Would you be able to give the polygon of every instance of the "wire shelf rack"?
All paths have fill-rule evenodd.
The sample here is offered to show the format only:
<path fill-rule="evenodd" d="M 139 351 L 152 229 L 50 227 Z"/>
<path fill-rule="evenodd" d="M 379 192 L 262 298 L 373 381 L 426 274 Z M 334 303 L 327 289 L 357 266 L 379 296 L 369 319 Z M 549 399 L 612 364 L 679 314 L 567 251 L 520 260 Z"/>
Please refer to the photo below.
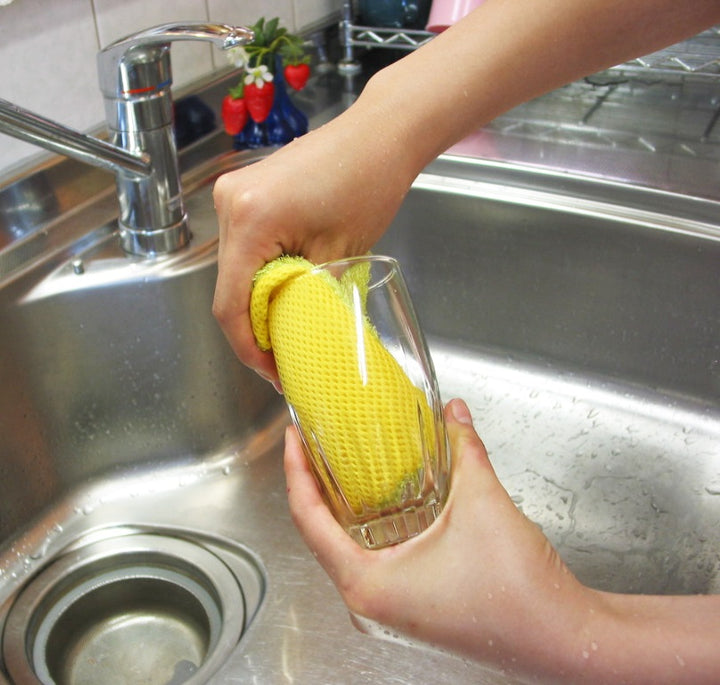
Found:
<path fill-rule="evenodd" d="M 703 32 L 687 40 L 646 56 L 641 57 L 611 68 L 602 73 L 646 80 L 691 80 L 720 82 L 720 25 Z M 341 27 L 341 39 L 346 54 L 340 64 L 341 71 L 350 72 L 358 68 L 354 52 L 355 48 L 379 48 L 412 51 L 431 41 L 437 35 L 428 31 L 413 29 L 398 29 L 354 24 L 356 15 L 352 0 L 344 0 Z"/>
<path fill-rule="evenodd" d="M 714 193 L 720 173 L 720 26 L 716 26 L 684 41 L 581 79 L 514 108 L 483 127 L 483 132 L 493 138 L 497 154 L 504 158 L 538 156 L 534 163 L 547 164 L 556 156 L 560 166 L 567 164 L 619 166 L 628 175 L 631 167 L 650 179 L 649 184 L 692 189 L 702 182 L 708 187 L 707 194 Z M 352 74 L 360 68 L 354 50 L 384 48 L 409 51 L 418 48 L 432 40 L 436 34 L 418 30 L 399 30 L 354 24 L 353 0 L 345 0 L 340 36 L 346 53 L 338 66 L 341 73 Z"/>
<path fill-rule="evenodd" d="M 404 29 L 398 29 L 348 24 L 349 33 L 346 38 L 350 45 L 356 47 L 383 48 L 399 49 L 411 51 L 429 42 L 436 34 L 422 30 Z"/>
<path fill-rule="evenodd" d="M 651 54 L 614 67 L 608 71 L 631 77 L 646 79 L 675 81 L 679 79 L 686 80 L 720 82 L 720 27 L 714 27 L 687 40 Z"/>

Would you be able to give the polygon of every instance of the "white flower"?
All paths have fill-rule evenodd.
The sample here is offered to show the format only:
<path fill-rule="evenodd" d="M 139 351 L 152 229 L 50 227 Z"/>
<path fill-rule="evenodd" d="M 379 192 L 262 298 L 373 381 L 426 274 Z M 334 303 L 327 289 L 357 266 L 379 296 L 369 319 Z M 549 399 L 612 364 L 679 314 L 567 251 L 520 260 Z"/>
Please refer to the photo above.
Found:
<path fill-rule="evenodd" d="M 239 46 L 237 47 L 229 48 L 226 52 L 227 59 L 230 64 L 238 68 L 244 67 L 249 62 L 249 57 L 246 51 L 243 47 Z"/>
<path fill-rule="evenodd" d="M 244 80 L 245 85 L 249 85 L 253 83 L 260 89 L 264 87 L 265 82 L 269 82 L 273 81 L 273 75 L 265 64 L 248 69 L 248 70 Z"/>

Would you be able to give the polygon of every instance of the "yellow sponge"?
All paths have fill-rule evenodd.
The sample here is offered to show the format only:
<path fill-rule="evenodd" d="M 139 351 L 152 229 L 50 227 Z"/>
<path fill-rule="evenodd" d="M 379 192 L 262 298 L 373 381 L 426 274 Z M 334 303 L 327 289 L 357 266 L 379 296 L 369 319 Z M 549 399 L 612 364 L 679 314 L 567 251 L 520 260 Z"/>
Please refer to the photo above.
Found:
<path fill-rule="evenodd" d="M 419 493 L 422 487 L 425 451 L 435 449 L 435 426 L 432 411 L 423 392 L 413 385 L 398 363 L 385 348 L 364 313 L 370 266 L 362 261 L 349 269 L 341 281 L 321 270 L 310 273 L 315 265 L 300 257 L 281 257 L 269 263 L 256 274 L 251 301 L 251 318 L 254 332 L 260 348 L 273 350 L 285 396 L 303 427 L 304 438 L 329 495 L 338 489 L 354 514 L 382 507 L 406 493 Z M 362 314 L 358 326 L 355 311 L 359 308 Z"/>

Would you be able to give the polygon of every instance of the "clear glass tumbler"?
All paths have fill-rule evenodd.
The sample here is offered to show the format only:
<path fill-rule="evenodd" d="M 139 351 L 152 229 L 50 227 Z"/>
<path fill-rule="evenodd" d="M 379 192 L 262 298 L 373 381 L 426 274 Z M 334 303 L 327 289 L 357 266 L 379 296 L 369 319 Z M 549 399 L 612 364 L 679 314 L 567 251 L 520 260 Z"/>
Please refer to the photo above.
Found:
<path fill-rule="evenodd" d="M 440 398 L 431 358 L 397 260 L 388 257 L 367 256 L 326 263 L 292 279 L 275 298 L 273 306 L 293 308 L 305 306 L 303 331 L 288 327 L 287 335 L 312 336 L 311 354 L 298 355 L 289 344 L 274 353 L 292 419 L 299 430 L 306 453 L 327 502 L 338 521 L 358 543 L 370 549 L 399 543 L 424 531 L 443 510 L 449 487 L 449 454 Z"/>

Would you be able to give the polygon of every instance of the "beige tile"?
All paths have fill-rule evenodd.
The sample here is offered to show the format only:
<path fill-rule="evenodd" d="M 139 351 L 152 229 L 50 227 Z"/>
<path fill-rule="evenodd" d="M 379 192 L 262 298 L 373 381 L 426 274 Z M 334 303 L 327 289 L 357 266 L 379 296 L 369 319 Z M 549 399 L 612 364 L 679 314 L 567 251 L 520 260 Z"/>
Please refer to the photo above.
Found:
<path fill-rule="evenodd" d="M 95 60 L 97 42 L 89 0 L 63 0 L 52 2 L 44 0 L 21 0 L 0 8 L 0 93 L 3 98 L 76 129 L 85 130 L 102 122 L 104 118 L 102 101 L 97 84 Z M 39 154 L 39 148 L 0 133 L 0 171 L 29 157 Z"/>
<path fill-rule="evenodd" d="M 339 17 L 342 6 L 342 0 L 293 0 L 297 25 L 296 27 L 299 32 L 306 28 L 324 24 L 330 21 L 334 21 Z"/>
<path fill-rule="evenodd" d="M 146 0 L 93 0 L 96 14 L 98 35 L 102 46 L 132 33 L 154 26 L 166 23 L 189 21 L 208 22 L 205 0 L 172 0 L 172 2 L 154 2 Z M 173 43 L 171 50 L 171 57 L 174 86 L 182 86 L 204 76 L 213 70 L 212 52 L 214 48 L 207 43 L 191 41 L 178 41 Z"/>
<path fill-rule="evenodd" d="M 279 17 L 281 24 L 291 31 L 295 30 L 295 20 L 292 0 L 208 0 L 209 20 L 226 23 L 250 25 L 255 23 L 260 17 L 268 18 Z"/>

